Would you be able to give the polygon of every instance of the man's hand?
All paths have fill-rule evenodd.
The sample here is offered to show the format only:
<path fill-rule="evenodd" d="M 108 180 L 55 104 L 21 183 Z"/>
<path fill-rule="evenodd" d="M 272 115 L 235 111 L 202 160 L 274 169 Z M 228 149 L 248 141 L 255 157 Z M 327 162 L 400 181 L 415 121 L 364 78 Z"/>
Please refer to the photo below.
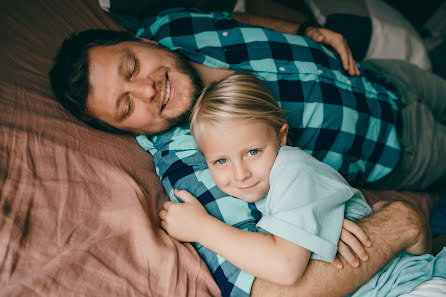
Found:
<path fill-rule="evenodd" d="M 164 202 L 164 209 L 160 211 L 161 225 L 168 233 L 172 237 L 179 241 L 186 242 L 198 242 L 199 240 L 200 229 L 210 216 L 201 204 L 195 197 L 185 190 L 173 190 L 176 196 L 184 201 L 184 203 L 179 203 L 170 201 Z"/>
<path fill-rule="evenodd" d="M 360 74 L 359 70 L 346 40 L 342 35 L 329 29 L 312 27 L 308 27 L 304 35 L 312 39 L 317 42 L 325 44 L 330 46 L 338 52 L 342 61 L 344 69 L 349 72 L 350 76 L 356 76 Z"/>
<path fill-rule="evenodd" d="M 345 38 L 340 34 L 328 29 L 322 28 L 310 27 L 305 30 L 305 35 L 317 42 L 325 44 L 332 47 L 339 54 L 343 64 L 344 69 L 349 72 L 350 75 L 355 76 L 360 74 L 359 70 L 354 60 L 350 49 Z M 295 34 L 301 24 L 290 21 L 286 21 L 282 19 L 251 14 L 249 13 L 232 13 L 231 16 L 235 19 L 241 22 L 247 23 L 252 25 L 265 27 L 282 33 Z"/>
<path fill-rule="evenodd" d="M 341 269 L 343 267 L 341 262 L 339 259 L 339 255 L 345 258 L 350 265 L 354 267 L 359 267 L 359 261 L 358 257 L 363 261 L 368 261 L 368 255 L 364 247 L 371 247 L 372 243 L 366 233 L 356 224 L 350 220 L 344 219 L 343 226 L 341 233 L 340 239 L 338 243 L 338 255 L 332 263 L 336 268 Z"/>

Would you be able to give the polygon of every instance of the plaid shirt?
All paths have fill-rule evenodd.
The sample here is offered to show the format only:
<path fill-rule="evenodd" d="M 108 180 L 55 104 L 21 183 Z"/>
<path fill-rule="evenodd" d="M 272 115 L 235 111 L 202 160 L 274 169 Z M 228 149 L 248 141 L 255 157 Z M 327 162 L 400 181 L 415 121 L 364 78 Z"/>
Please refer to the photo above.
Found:
<path fill-rule="evenodd" d="M 369 72 L 361 67 L 361 77 L 351 77 L 344 71 L 338 57 L 326 48 L 306 38 L 277 32 L 237 22 L 224 13 L 208 13 L 171 9 L 161 13 L 156 17 L 144 19 L 136 35 L 154 40 L 174 50 L 179 50 L 193 61 L 212 67 L 246 71 L 256 74 L 264 80 L 283 109 L 287 110 L 292 142 L 317 158 L 338 170 L 349 182 L 362 183 L 373 182 L 390 172 L 398 162 L 400 153 L 396 129 L 399 113 L 396 96 L 390 91 Z M 187 127 L 179 127 L 151 139 L 142 135 L 137 137 L 139 144 L 153 155 L 158 174 L 171 200 L 178 201 L 173 194 L 173 188 L 186 189 L 199 199 L 210 214 L 235 227 L 250 231 L 256 231 L 255 223 L 259 220 L 260 214 L 252 204 L 227 196 L 216 187 L 208 171 L 204 158 L 198 151 Z M 224 296 L 249 296 L 254 277 L 240 270 L 224 259 L 199 244 L 195 244 L 195 248 L 207 264 Z"/>
<path fill-rule="evenodd" d="M 320 44 L 304 37 L 286 34 L 234 21 L 227 13 L 203 13 L 178 9 L 172 9 L 160 13 L 157 17 L 149 18 L 144 20 L 138 33 L 139 36 L 157 41 L 171 49 L 180 51 L 192 60 L 211 67 L 226 68 L 254 73 L 263 79 L 283 109 L 287 110 L 290 129 L 290 138 L 292 143 L 338 170 L 350 183 L 363 184 L 374 182 L 389 173 L 399 160 L 400 150 L 396 127 L 399 116 L 396 96 L 375 79 L 372 73 L 360 66 L 361 76 L 353 77 L 348 75 L 342 67 L 339 57 Z"/>
<path fill-rule="evenodd" d="M 248 231 L 257 232 L 255 224 L 260 219 L 261 215 L 254 205 L 227 195 L 218 188 L 212 178 L 203 155 L 198 152 L 195 142 L 187 126 L 173 129 L 150 139 L 144 135 L 137 136 L 138 143 L 153 155 L 157 172 L 171 201 L 179 202 L 178 198 L 173 195 L 173 189 L 182 189 L 187 190 L 199 200 L 205 207 L 208 213 L 230 225 Z M 242 271 L 223 258 L 198 243 L 193 243 L 195 248 L 208 267 L 221 291 L 223 296 L 240 297 L 249 297 L 254 276 Z"/>

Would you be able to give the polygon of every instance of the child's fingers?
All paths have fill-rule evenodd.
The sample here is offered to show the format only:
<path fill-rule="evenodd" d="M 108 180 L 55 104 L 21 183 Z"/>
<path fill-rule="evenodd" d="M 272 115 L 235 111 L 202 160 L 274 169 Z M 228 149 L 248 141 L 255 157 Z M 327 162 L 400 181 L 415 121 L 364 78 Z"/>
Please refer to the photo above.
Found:
<path fill-rule="evenodd" d="M 367 247 L 371 247 L 372 243 L 367 234 L 355 223 L 349 220 L 345 219 L 344 218 L 343 224 L 343 228 L 350 232 L 352 234 L 357 238 L 358 238 L 363 245 Z"/>
<path fill-rule="evenodd" d="M 167 201 L 163 204 L 163 208 L 166 210 L 168 210 L 171 206 L 175 204 L 177 202 Z"/>
<path fill-rule="evenodd" d="M 349 248 L 350 251 L 350 249 L 364 261 L 367 261 L 368 257 L 367 253 L 365 249 L 359 240 L 347 230 L 343 229 L 340 238 L 342 243 L 346 244 Z"/>
<path fill-rule="evenodd" d="M 180 190 L 176 189 L 175 188 L 174 193 L 177 197 L 181 199 L 185 202 L 192 203 L 199 203 L 199 201 L 191 194 L 188 191 L 184 190 Z"/>
<path fill-rule="evenodd" d="M 342 269 L 343 267 L 343 266 L 340 260 L 336 257 L 332 263 L 337 269 Z"/>
<path fill-rule="evenodd" d="M 343 256 L 350 265 L 354 267 L 358 267 L 359 265 L 359 261 L 354 255 L 348 246 L 341 241 L 338 244 L 338 250 L 339 254 Z"/>
<path fill-rule="evenodd" d="M 167 233 L 167 222 L 163 221 L 161 221 L 161 225 L 164 230 L 166 230 Z"/>
<path fill-rule="evenodd" d="M 161 220 L 165 221 L 167 217 L 167 211 L 165 210 L 161 210 L 159 213 L 159 215 L 161 219 Z"/>

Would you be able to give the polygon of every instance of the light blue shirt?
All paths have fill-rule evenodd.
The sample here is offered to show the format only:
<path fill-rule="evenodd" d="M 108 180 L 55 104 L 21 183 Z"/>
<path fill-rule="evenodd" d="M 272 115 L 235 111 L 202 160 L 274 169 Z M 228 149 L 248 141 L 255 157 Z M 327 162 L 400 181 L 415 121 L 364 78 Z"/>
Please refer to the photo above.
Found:
<path fill-rule="evenodd" d="M 311 251 L 313 258 L 332 262 L 336 256 L 338 242 L 342 228 L 344 216 L 351 220 L 356 220 L 370 214 L 371 210 L 362 194 L 358 189 L 351 187 L 339 173 L 327 164 L 323 163 L 297 147 L 284 146 L 279 151 L 270 174 L 270 189 L 266 197 L 256 203 L 257 209 L 262 212 L 262 217 L 257 224 L 261 229 L 301 246 Z"/>

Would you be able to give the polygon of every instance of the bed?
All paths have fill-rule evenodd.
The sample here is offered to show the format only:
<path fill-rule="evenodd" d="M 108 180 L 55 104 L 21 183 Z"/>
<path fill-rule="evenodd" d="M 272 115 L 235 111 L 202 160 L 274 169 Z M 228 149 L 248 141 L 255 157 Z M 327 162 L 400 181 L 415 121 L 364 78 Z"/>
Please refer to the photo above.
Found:
<path fill-rule="evenodd" d="M 71 116 L 55 100 L 50 88 L 48 73 L 61 41 L 72 32 L 93 28 L 124 29 L 99 6 L 98 0 L 41 0 L 37 1 L 15 0 L 3 0 L 0 5 L 1 40 L 0 97 L 0 296 L 219 296 L 220 292 L 206 266 L 190 244 L 182 244 L 172 239 L 160 228 L 158 210 L 167 197 L 155 172 L 151 156 L 143 150 L 132 136 L 108 134 L 88 127 Z M 370 202 L 382 197 L 412 200 L 428 215 L 438 197 L 428 193 L 382 192 L 365 191 Z"/>

